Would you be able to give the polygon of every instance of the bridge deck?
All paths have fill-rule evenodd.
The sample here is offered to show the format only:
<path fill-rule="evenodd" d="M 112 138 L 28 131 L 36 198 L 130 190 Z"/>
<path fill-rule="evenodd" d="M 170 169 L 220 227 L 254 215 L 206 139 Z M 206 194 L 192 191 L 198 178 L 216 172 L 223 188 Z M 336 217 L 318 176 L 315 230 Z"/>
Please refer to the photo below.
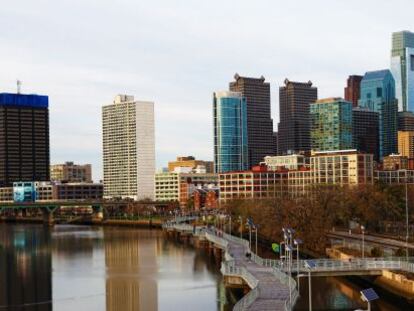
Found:
<path fill-rule="evenodd" d="M 257 280 L 258 284 L 256 289 L 258 293 L 256 298 L 245 310 L 285 310 L 285 304 L 289 299 L 289 289 L 286 285 L 282 284 L 278 278 L 273 273 L 273 268 L 264 267 L 246 258 L 246 253 L 248 250 L 246 246 L 232 241 L 226 240 L 228 242 L 227 251 L 234 259 L 236 267 L 240 268 L 243 267 Z"/>

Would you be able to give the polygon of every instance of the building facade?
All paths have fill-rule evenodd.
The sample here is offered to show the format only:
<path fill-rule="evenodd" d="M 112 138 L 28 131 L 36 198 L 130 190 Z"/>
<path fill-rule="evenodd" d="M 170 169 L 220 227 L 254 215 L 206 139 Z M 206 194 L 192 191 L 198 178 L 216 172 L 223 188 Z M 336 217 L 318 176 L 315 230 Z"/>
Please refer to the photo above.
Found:
<path fill-rule="evenodd" d="M 259 164 L 265 156 L 275 154 L 273 139 L 273 121 L 271 117 L 271 107 L 270 84 L 266 82 L 264 77 L 256 78 L 242 77 L 236 73 L 234 77 L 235 81 L 229 83 L 229 87 L 230 91 L 239 92 L 246 100 L 247 133 L 248 145 L 248 167 Z"/>
<path fill-rule="evenodd" d="M 63 184 L 59 184 L 53 185 L 53 198 L 57 200 L 99 200 L 103 198 L 103 193 L 104 189 L 103 184 L 97 183 L 65 183 Z"/>
<path fill-rule="evenodd" d="M 57 182 L 81 182 L 92 183 L 92 171 L 91 164 L 83 164 L 85 165 L 74 164 L 74 162 L 66 162 L 63 164 L 55 164 L 50 166 L 50 176 L 52 181 Z"/>
<path fill-rule="evenodd" d="M 172 161 L 168 162 L 168 171 L 170 172 L 174 172 L 176 167 L 187 167 L 191 169 L 195 169 L 199 166 L 205 167 L 206 173 L 214 173 L 214 165 L 213 161 L 209 161 L 197 160 L 192 156 L 184 156 L 182 157 L 177 157 L 176 161 Z"/>
<path fill-rule="evenodd" d="M 167 172 L 160 172 L 155 174 L 155 195 L 156 201 L 170 202 L 175 201 L 179 202 L 181 208 L 185 208 L 189 200 L 197 189 L 210 190 L 214 190 L 218 184 L 218 178 L 217 174 L 207 173 L 189 173 Z"/>
<path fill-rule="evenodd" d="M 414 131 L 414 114 L 413 112 L 405 111 L 401 111 L 403 112 L 398 112 L 398 131 Z"/>
<path fill-rule="evenodd" d="M 400 31 L 392 34 L 391 68 L 392 74 L 395 80 L 396 96 L 398 100 L 398 111 L 414 111 L 414 33 L 407 31 Z"/>
<path fill-rule="evenodd" d="M 353 145 L 352 130 L 352 103 L 339 98 L 328 98 L 319 100 L 311 104 L 310 110 L 311 120 L 311 143 L 313 151 L 324 151 L 347 150 L 352 149 Z"/>
<path fill-rule="evenodd" d="M 288 194 L 288 171 L 268 171 L 265 166 L 257 166 L 248 171 L 232 172 L 219 174 L 220 199 L 220 203 L 224 203 L 236 199 L 258 199 L 273 198 Z"/>
<path fill-rule="evenodd" d="M 379 113 L 379 155 L 380 159 L 390 154 L 397 152 L 397 121 L 398 107 L 397 100 L 395 97 L 395 83 L 391 73 L 389 70 L 381 70 L 377 71 L 367 72 L 361 82 L 361 97 L 359 101 L 359 106 L 370 109 L 372 111 Z"/>
<path fill-rule="evenodd" d="M 330 184 L 344 186 L 342 185 L 373 184 L 373 171 L 374 167 L 373 162 L 373 154 L 367 154 L 359 153 L 355 150 L 340 150 L 336 152 L 319 152 L 310 157 L 310 169 L 313 173 L 313 184 Z"/>
<path fill-rule="evenodd" d="M 379 114 L 366 108 L 354 107 L 352 113 L 352 128 L 353 144 L 353 148 L 363 153 L 373 154 L 375 161 L 379 161 Z"/>
<path fill-rule="evenodd" d="M 285 155 L 291 153 L 296 153 L 311 150 L 310 127 L 310 104 L 316 101 L 318 96 L 316 87 L 313 87 L 311 81 L 303 83 L 301 82 L 295 82 L 285 79 L 284 83 L 285 85 L 279 88 L 279 105 L 280 121 L 278 127 L 278 155 Z"/>
<path fill-rule="evenodd" d="M 396 170 L 379 170 L 375 171 L 375 180 L 382 183 L 387 184 L 403 184 L 407 183 L 410 184 L 414 184 L 414 170 L 410 169 L 411 170 L 403 169 L 400 169 Z"/>
<path fill-rule="evenodd" d="M 108 198 L 131 198 L 135 200 L 140 200 L 147 199 L 154 200 L 155 149 L 154 126 L 154 102 L 135 101 L 133 96 L 123 95 L 118 95 L 112 104 L 103 107 L 103 158 L 104 180 L 104 196 Z"/>
<path fill-rule="evenodd" d="M 50 181 L 49 121 L 48 96 L 0 93 L 0 187 L 12 186 L 13 182 L 22 181 Z"/>
<path fill-rule="evenodd" d="M 224 91 L 214 93 L 213 102 L 214 134 L 214 158 L 215 172 L 218 173 L 237 170 L 245 170 L 249 168 L 248 147 L 247 112 L 246 107 L 246 100 L 241 93 Z"/>
<path fill-rule="evenodd" d="M 293 170 L 297 170 L 303 167 L 309 166 L 309 163 L 307 163 L 307 157 L 303 155 L 295 154 L 291 154 L 293 155 L 275 156 L 268 156 L 264 158 L 264 162 L 262 162 L 263 164 L 267 166 L 268 169 L 274 171 L 284 169 Z"/>
<path fill-rule="evenodd" d="M 414 131 L 398 131 L 398 152 L 399 154 L 408 158 L 414 158 Z"/>
<path fill-rule="evenodd" d="M 357 107 L 358 106 L 358 102 L 360 95 L 360 84 L 363 77 L 359 75 L 352 75 L 348 77 L 347 81 L 347 85 L 344 89 L 344 99 L 352 103 L 353 107 Z"/>
<path fill-rule="evenodd" d="M 399 154 L 392 154 L 383 158 L 382 167 L 383 170 L 395 170 L 408 169 L 409 165 L 409 159 L 405 156 L 403 156 Z"/>

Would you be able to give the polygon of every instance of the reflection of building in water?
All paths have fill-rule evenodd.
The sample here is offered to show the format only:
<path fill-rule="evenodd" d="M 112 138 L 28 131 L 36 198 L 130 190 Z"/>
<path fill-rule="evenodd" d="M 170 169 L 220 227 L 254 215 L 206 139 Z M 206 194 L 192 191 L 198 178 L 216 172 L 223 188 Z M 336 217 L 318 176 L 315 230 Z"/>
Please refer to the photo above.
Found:
<path fill-rule="evenodd" d="M 157 240 L 151 231 L 123 230 L 115 230 L 107 229 L 105 232 L 105 259 L 107 271 L 106 284 L 106 311 L 113 311 L 121 310 L 130 311 L 150 311 L 158 309 L 157 284 L 153 277 L 157 272 Z"/>
<path fill-rule="evenodd" d="M 51 254 L 49 246 L 50 236 L 49 229 L 42 226 L 16 226 L 2 225 L 0 228 L 0 309 L 4 306 L 18 306 L 24 304 L 29 305 L 27 310 L 46 311 L 52 310 L 52 295 Z M 20 310 L 19 306 L 14 309 Z"/>

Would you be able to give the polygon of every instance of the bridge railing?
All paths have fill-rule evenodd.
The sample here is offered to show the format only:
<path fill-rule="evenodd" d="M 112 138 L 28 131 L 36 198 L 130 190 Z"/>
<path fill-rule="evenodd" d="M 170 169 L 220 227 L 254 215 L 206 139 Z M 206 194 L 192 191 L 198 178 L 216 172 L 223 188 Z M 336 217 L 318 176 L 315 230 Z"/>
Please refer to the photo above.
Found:
<path fill-rule="evenodd" d="M 206 238 L 210 241 L 226 249 L 228 245 L 228 241 L 225 239 L 216 235 L 213 231 L 209 230 L 206 230 L 205 233 Z"/>
<path fill-rule="evenodd" d="M 258 281 L 245 267 L 241 267 L 236 265 L 234 260 L 229 260 L 231 261 L 222 262 L 221 271 L 222 275 L 232 276 L 236 276 L 241 278 L 247 283 L 250 288 L 252 288 L 250 292 L 237 302 L 233 309 L 233 310 L 238 311 L 247 310 L 251 305 L 255 301 L 259 295 Z"/>

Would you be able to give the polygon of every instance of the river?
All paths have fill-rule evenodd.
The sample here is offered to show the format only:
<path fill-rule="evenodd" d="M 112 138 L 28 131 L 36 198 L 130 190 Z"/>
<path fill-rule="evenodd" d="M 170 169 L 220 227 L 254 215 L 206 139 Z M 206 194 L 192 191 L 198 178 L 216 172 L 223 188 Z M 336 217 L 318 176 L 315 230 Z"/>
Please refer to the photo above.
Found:
<path fill-rule="evenodd" d="M 126 228 L 58 225 L 52 228 L 36 225 L 0 224 L 0 310 L 64 310 L 93 310 L 122 311 L 139 310 L 143 311 L 162 310 L 231 310 L 235 301 L 241 297 L 242 292 L 225 288 L 219 271 L 220 263 L 211 255 L 188 244 L 165 238 L 160 230 Z M 314 310 L 354 310 L 365 305 L 359 300 L 360 286 L 341 278 L 316 278 L 312 280 Z M 373 310 L 407 310 L 405 305 L 396 303 L 391 297 L 378 302 Z M 301 281 L 301 297 L 295 310 L 307 310 L 307 278 Z"/>

